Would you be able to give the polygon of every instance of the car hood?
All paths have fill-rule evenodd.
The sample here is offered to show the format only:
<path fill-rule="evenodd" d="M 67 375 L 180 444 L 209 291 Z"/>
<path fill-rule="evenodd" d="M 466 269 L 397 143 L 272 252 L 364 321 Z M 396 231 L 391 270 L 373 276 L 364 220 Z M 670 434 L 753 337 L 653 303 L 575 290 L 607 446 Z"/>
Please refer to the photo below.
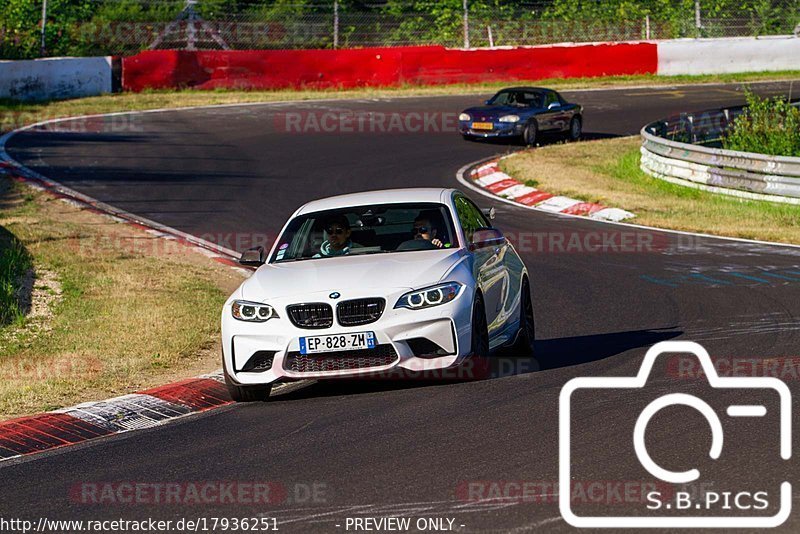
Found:
<path fill-rule="evenodd" d="M 462 112 L 469 114 L 472 121 L 484 121 L 493 120 L 505 115 L 514 114 L 520 114 L 530 111 L 530 108 L 524 108 L 513 106 L 500 105 L 496 106 L 482 106 L 472 107 L 465 110 Z"/>
<path fill-rule="evenodd" d="M 322 292 L 343 292 L 385 288 L 390 289 L 403 288 L 414 289 L 436 283 L 444 277 L 462 256 L 461 250 L 434 250 L 314 259 L 292 262 L 267 264 L 261 267 L 242 286 L 242 298 L 255 301 L 296 295 L 300 296 Z"/>

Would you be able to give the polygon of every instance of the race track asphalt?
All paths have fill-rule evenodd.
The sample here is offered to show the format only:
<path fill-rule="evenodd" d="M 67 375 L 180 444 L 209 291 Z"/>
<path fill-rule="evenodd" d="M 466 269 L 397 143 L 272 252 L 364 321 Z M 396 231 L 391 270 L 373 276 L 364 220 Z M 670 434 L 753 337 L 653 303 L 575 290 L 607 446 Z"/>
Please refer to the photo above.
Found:
<path fill-rule="evenodd" d="M 261 514 L 278 518 L 281 531 L 346 532 L 346 518 L 398 515 L 453 518 L 461 532 L 572 530 L 561 518 L 552 486 L 558 479 L 559 390 L 572 377 L 635 375 L 649 346 L 663 340 L 696 340 L 725 365 L 753 360 L 775 366 L 800 355 L 800 249 L 636 230 L 525 210 L 471 194 L 481 206 L 496 205 L 498 227 L 516 238 L 532 277 L 537 339 L 537 362 L 502 359 L 502 377 L 477 382 L 321 383 L 262 404 L 230 406 L 154 429 L 120 435 L 0 465 L 0 517 L 67 519 L 250 517 Z M 112 205 L 234 248 L 273 237 L 290 213 L 304 201 L 345 192 L 408 186 L 457 186 L 454 173 L 466 163 L 520 148 L 510 144 L 466 142 L 447 128 L 456 112 L 486 97 L 474 95 L 240 106 L 143 114 L 117 120 L 116 131 L 29 131 L 12 138 L 7 149 L 14 158 L 46 176 Z M 635 458 L 630 435 L 638 413 L 653 396 L 680 390 L 701 396 L 722 414 L 729 404 L 767 404 L 768 414 L 759 420 L 724 417 L 725 445 L 720 460 L 708 461 L 710 437 L 706 421 L 692 410 L 676 406 L 660 412 L 649 425 L 645 440 L 655 460 L 675 470 L 699 467 L 703 483 L 719 491 L 769 491 L 770 512 L 776 512 L 778 483 L 798 480 L 797 462 L 778 457 L 778 408 L 773 395 L 762 401 L 757 392 L 726 393 L 680 374 L 694 362 L 673 357 L 657 364 L 645 390 L 585 392 L 573 396 L 572 462 L 581 514 L 642 514 L 644 499 L 615 497 L 621 483 L 635 493 L 647 476 Z M 682 111 L 741 104 L 744 96 L 737 85 L 581 91 L 563 93 L 586 107 L 585 131 L 589 138 L 636 134 L 644 123 Z M 125 482 L 274 481 L 289 491 L 273 505 L 236 504 L 205 505 L 86 503 L 80 499 L 80 485 Z M 287 132 L 298 120 L 305 125 L 343 113 L 372 120 L 428 116 L 427 132 Z M 585 236 L 593 232 L 618 238 L 619 231 L 648 236 L 656 246 L 641 252 L 562 252 L 549 246 L 551 236 Z M 473 498 L 495 496 L 484 488 L 510 488 L 510 482 L 551 489 L 535 498 L 477 502 Z M 786 93 L 789 84 L 776 82 L 753 86 L 760 94 Z M 800 523 L 795 513 L 780 531 L 798 531 Z M 796 374 L 785 378 L 795 397 L 800 391 Z"/>

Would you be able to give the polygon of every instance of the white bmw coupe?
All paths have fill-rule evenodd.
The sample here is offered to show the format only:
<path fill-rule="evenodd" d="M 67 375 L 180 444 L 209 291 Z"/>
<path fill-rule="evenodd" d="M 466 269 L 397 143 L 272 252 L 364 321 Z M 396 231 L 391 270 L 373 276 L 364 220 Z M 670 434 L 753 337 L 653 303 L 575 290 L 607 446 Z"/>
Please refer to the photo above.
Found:
<path fill-rule="evenodd" d="M 267 257 L 262 247 L 243 252 L 241 264 L 259 267 L 227 300 L 222 313 L 222 343 L 225 380 L 234 401 L 266 400 L 275 381 L 336 378 L 450 369 L 470 358 L 485 358 L 497 347 L 512 345 L 521 353 L 531 354 L 535 335 L 528 272 L 514 248 L 491 223 L 493 213 L 485 213 L 460 191 L 453 189 L 414 188 L 349 194 L 310 202 L 299 208 L 285 225 Z"/>

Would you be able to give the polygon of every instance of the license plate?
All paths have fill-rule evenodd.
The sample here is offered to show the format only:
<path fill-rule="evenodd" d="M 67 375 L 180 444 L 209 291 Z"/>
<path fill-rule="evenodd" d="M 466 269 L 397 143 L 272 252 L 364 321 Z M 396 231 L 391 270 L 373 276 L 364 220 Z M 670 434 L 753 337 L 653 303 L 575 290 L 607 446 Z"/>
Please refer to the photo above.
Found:
<path fill-rule="evenodd" d="M 374 349 L 376 344 L 374 332 L 360 332 L 356 333 L 352 333 L 333 335 L 302 337 L 299 340 L 301 354 L 308 354 L 341 351 L 352 350 Z"/>
<path fill-rule="evenodd" d="M 477 130 L 492 130 L 493 128 L 493 123 L 489 122 L 473 122 L 472 125 L 472 129 Z"/>

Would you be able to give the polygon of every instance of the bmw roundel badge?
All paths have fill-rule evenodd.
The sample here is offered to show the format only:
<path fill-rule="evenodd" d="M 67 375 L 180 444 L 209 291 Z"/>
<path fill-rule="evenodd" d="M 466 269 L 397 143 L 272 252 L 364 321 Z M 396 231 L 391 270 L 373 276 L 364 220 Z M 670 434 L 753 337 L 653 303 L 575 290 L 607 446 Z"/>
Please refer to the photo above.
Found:
<path fill-rule="evenodd" d="M 337 299 L 341 296 L 339 292 L 332 292 L 329 296 L 329 298 L 333 299 Z"/>

